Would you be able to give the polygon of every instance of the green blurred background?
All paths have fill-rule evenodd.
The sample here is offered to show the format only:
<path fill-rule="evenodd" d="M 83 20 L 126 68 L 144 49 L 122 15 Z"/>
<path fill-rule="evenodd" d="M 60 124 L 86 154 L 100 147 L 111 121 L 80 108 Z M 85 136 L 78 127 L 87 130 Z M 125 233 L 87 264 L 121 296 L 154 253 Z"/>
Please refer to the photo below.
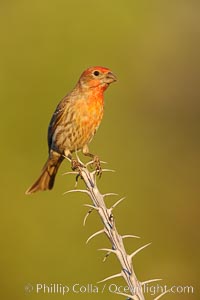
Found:
<path fill-rule="evenodd" d="M 136 256 L 133 262 L 138 279 L 163 278 L 163 284 L 194 286 L 194 294 L 168 294 L 162 299 L 199 299 L 199 224 L 199 190 L 200 112 L 199 57 L 200 1 L 120 1 L 60 0 L 54 1 L 40 0 L 0 0 L 0 49 L 1 153 L 1 225 L 0 229 L 1 245 L 0 263 L 1 267 L 1 299 L 98 299 L 123 299 L 107 291 L 103 294 L 71 293 L 67 295 L 26 293 L 23 287 L 28 283 L 34 285 L 38 283 L 60 283 L 68 285 L 94 283 L 119 271 L 119 263 L 112 254 L 106 262 L 102 264 L 103 253 L 96 251 L 102 247 L 108 247 L 109 243 L 104 236 L 99 236 L 86 246 L 85 242 L 88 236 L 102 227 L 97 214 L 92 214 L 84 229 L 82 222 L 87 209 L 82 205 L 91 201 L 85 196 L 80 194 L 62 196 L 63 192 L 74 187 L 74 178 L 61 175 L 70 168 L 69 162 L 64 162 L 58 174 L 54 191 L 25 196 L 24 192 L 38 175 L 47 157 L 46 133 L 49 120 L 59 100 L 73 88 L 82 71 L 89 66 L 98 65 L 109 67 L 120 79 L 110 87 L 105 95 L 105 114 L 103 122 L 90 147 L 91 151 L 97 154 L 118 172 L 104 175 L 98 183 L 101 192 L 115 192 L 127 199 L 115 210 L 116 224 L 120 233 L 140 235 L 140 240 L 128 239 L 125 243 L 128 253 L 151 241 L 152 245 Z M 123 280 L 117 279 L 107 283 L 125 284 Z M 107 199 L 108 206 L 119 198 Z M 145 299 L 154 299 L 149 294 Z"/>

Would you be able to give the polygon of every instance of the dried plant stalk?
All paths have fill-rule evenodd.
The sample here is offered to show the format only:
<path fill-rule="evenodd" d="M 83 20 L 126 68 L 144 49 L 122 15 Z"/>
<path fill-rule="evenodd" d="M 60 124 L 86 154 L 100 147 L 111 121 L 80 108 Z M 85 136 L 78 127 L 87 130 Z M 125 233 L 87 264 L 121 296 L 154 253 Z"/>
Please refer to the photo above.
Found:
<path fill-rule="evenodd" d="M 87 241 L 88 242 L 94 237 L 99 234 L 105 233 L 111 243 L 112 247 L 111 249 L 103 248 L 98 250 L 107 251 L 106 258 L 110 253 L 114 253 L 117 257 L 120 263 L 121 267 L 121 272 L 117 274 L 108 277 L 100 281 L 98 283 L 117 277 L 123 277 L 126 282 L 128 289 L 129 294 L 123 293 L 116 293 L 124 296 L 134 300 L 145 300 L 142 288 L 143 285 L 151 282 L 160 280 L 162 279 L 154 279 L 143 282 L 140 282 L 137 278 L 133 268 L 132 259 L 136 254 L 145 248 L 150 245 L 150 243 L 143 246 L 138 249 L 131 254 L 127 254 L 124 246 L 123 239 L 127 237 L 131 237 L 138 238 L 137 236 L 127 235 L 121 236 L 116 229 L 115 222 L 113 214 L 113 210 L 124 198 L 118 200 L 111 208 L 107 208 L 104 201 L 104 197 L 112 195 L 117 195 L 112 193 L 102 195 L 98 189 L 96 182 L 96 172 L 91 172 L 85 167 L 81 165 L 77 165 L 77 172 L 69 172 L 65 174 L 76 174 L 82 178 L 85 184 L 87 189 L 85 190 L 76 189 L 68 191 L 65 193 L 74 192 L 80 192 L 87 193 L 90 197 L 94 205 L 85 205 L 91 208 L 84 220 L 84 225 L 88 216 L 92 210 L 96 210 L 101 218 L 104 228 L 90 236 Z M 164 293 L 163 293 L 153 300 L 158 300 Z M 104 169 L 101 171 L 111 171 L 113 170 Z"/>

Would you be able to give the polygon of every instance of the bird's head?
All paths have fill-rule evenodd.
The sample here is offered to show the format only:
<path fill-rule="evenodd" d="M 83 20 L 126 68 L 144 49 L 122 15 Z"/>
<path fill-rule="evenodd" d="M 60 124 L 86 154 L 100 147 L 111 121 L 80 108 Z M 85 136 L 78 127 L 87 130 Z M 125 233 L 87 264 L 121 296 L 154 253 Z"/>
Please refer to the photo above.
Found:
<path fill-rule="evenodd" d="M 110 83 L 114 82 L 117 80 L 116 76 L 112 73 L 110 69 L 103 67 L 97 66 L 95 67 L 91 67 L 85 70 L 82 74 L 79 80 L 79 84 L 84 88 L 84 87 L 93 89 L 94 87 L 103 91 L 106 90 Z"/>

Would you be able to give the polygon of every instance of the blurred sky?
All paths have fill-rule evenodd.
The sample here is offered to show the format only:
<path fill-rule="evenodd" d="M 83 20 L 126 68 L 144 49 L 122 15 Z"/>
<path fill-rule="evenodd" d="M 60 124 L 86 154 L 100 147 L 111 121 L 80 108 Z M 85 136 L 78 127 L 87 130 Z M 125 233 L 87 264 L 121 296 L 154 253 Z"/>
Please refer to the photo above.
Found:
<path fill-rule="evenodd" d="M 194 294 L 170 294 L 162 298 L 177 300 L 199 299 L 199 253 L 200 233 L 199 202 L 200 100 L 199 72 L 200 2 L 195 0 L 153 1 L 120 1 L 64 0 L 50 1 L 0 0 L 0 53 L 1 149 L 1 225 L 0 229 L 1 245 L 0 263 L 1 267 L 1 298 L 19 300 L 28 299 L 64 299 L 60 294 L 51 295 L 31 293 L 27 296 L 24 290 L 25 284 L 47 283 L 80 284 L 94 283 L 119 271 L 119 264 L 113 255 L 103 264 L 103 254 L 96 249 L 110 246 L 105 237 L 98 237 L 86 246 L 85 242 L 88 236 L 101 228 L 101 224 L 96 214 L 90 217 L 84 229 L 82 223 L 86 210 L 82 205 L 91 201 L 82 195 L 62 195 L 65 191 L 74 187 L 74 178 L 61 175 L 71 168 L 68 162 L 64 162 L 57 176 L 55 187 L 51 192 L 38 193 L 29 197 L 24 195 L 25 190 L 36 179 L 47 157 L 47 129 L 50 118 L 59 100 L 72 89 L 84 69 L 93 65 L 100 65 L 111 68 L 120 80 L 109 88 L 105 95 L 105 114 L 103 122 L 90 146 L 91 152 L 98 154 L 104 160 L 109 162 L 108 166 L 116 170 L 116 174 L 104 174 L 98 184 L 101 192 L 115 192 L 127 199 L 115 210 L 116 224 L 120 233 L 139 235 L 141 240 L 129 240 L 125 242 L 128 253 L 149 242 L 153 244 L 134 258 L 134 269 L 140 281 L 152 278 L 163 278 L 163 284 L 194 286 Z M 70 294 L 64 298 L 102 299 L 102 294 Z M 121 297 L 105 292 L 104 299 L 117 299 Z M 107 199 L 108 206 L 119 198 Z M 124 284 L 123 280 L 116 279 L 111 283 Z M 154 299 L 149 294 L 145 299 Z"/>

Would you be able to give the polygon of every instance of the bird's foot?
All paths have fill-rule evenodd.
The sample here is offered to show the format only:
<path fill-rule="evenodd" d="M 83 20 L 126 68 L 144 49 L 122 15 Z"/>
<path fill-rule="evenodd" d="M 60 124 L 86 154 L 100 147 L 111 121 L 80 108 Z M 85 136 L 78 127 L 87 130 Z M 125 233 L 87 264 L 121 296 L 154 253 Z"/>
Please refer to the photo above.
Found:
<path fill-rule="evenodd" d="M 93 160 L 93 164 L 96 170 L 97 177 L 98 175 L 100 179 L 101 178 L 102 172 L 101 163 L 99 157 L 95 155 Z"/>
<path fill-rule="evenodd" d="M 78 161 L 79 160 L 73 159 L 71 161 L 71 167 L 73 171 L 77 170 L 79 167 L 83 167 L 85 166 Z"/>

